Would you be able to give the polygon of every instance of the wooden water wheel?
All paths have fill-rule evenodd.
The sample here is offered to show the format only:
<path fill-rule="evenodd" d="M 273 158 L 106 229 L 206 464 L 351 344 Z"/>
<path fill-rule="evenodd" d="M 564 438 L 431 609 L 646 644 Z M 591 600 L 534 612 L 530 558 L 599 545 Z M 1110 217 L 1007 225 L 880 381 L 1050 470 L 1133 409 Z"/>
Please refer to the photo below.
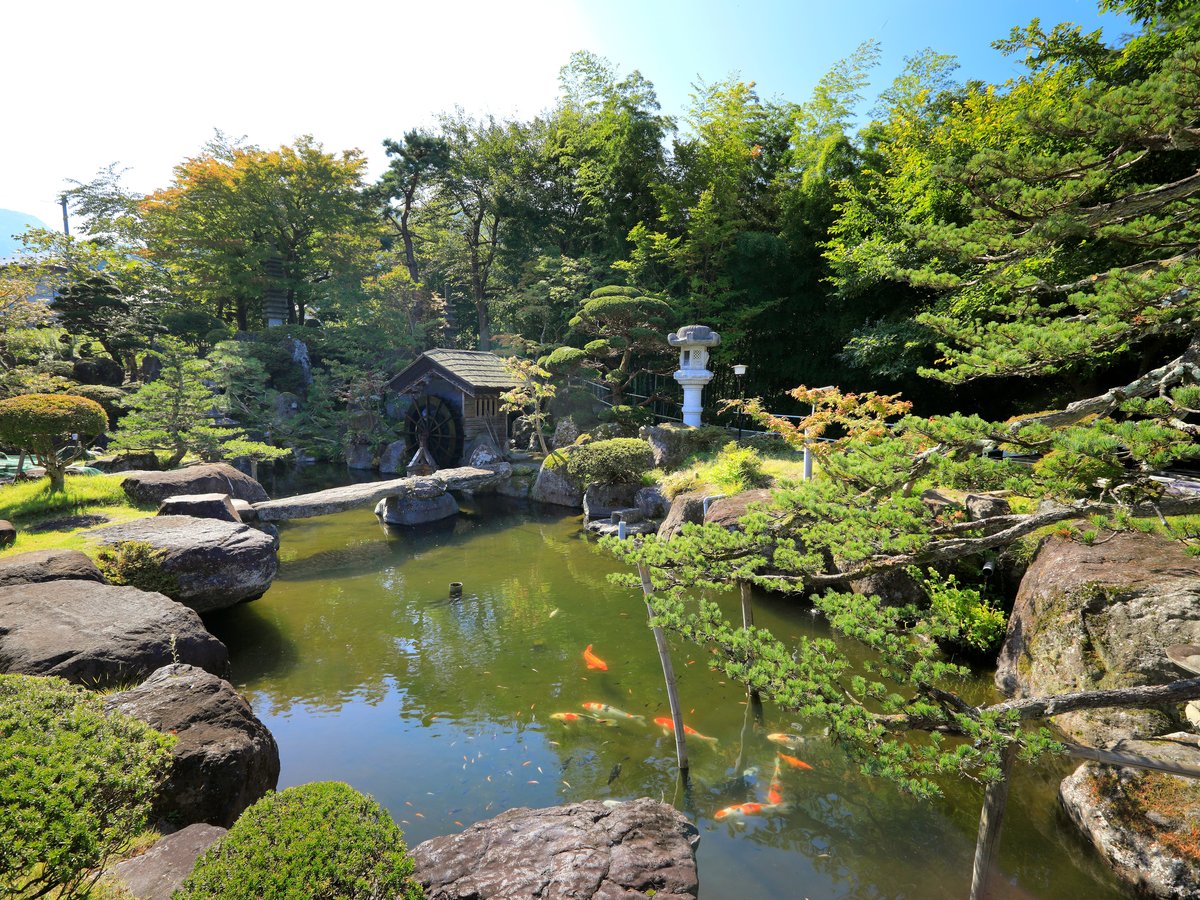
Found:
<path fill-rule="evenodd" d="M 405 427 L 407 455 L 410 459 L 423 443 L 440 468 L 454 467 L 459 464 L 463 453 L 465 436 L 461 412 L 442 398 L 428 394 L 416 398 L 406 414 Z"/>

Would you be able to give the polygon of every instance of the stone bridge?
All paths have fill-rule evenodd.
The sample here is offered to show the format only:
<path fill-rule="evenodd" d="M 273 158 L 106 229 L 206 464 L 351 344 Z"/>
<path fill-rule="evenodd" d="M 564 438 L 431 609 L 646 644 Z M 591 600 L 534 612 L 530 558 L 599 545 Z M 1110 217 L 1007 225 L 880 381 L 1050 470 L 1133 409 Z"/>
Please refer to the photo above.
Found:
<path fill-rule="evenodd" d="M 506 465 L 495 470 L 467 467 L 440 470 L 429 476 L 411 477 L 349 485 L 292 497 L 255 503 L 251 506 L 260 522 L 273 522 L 325 515 L 365 506 L 373 508 L 381 500 L 389 498 L 430 498 L 453 490 L 481 491 L 492 488 L 509 474 Z"/>

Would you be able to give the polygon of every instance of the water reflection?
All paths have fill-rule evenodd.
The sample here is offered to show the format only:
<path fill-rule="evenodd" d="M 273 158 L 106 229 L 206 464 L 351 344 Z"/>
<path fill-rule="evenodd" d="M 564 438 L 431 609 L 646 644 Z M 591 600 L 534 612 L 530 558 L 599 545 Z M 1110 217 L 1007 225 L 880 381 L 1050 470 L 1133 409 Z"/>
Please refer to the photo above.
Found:
<path fill-rule="evenodd" d="M 209 620 L 230 648 L 235 678 L 280 742 L 284 785 L 338 777 L 376 796 L 404 827 L 412 843 L 449 832 L 513 806 L 539 806 L 592 798 L 656 797 L 675 803 L 702 830 L 699 861 L 705 898 L 868 897 L 956 898 L 966 896 L 981 792 L 967 783 L 947 783 L 944 801 L 920 804 L 883 782 L 865 779 L 824 736 L 767 704 L 759 722 L 742 687 L 707 669 L 702 648 L 672 642 L 686 724 L 718 740 L 691 742 L 692 774 L 686 791 L 676 776 L 673 737 L 652 721 L 668 712 L 657 656 L 640 594 L 612 586 L 607 577 L 617 566 L 578 534 L 578 518 L 561 511 L 478 501 L 441 527 L 384 531 L 366 510 L 288 524 L 282 535 L 284 564 L 267 596 Z M 1009 880 L 1001 896 L 1110 898 L 1122 896 L 1114 881 L 1057 819 L 1054 791 L 1066 765 L 1021 770 L 1012 791 L 1000 865 Z M 780 748 L 765 737 L 775 731 L 800 732 L 806 740 L 796 752 L 812 769 L 781 768 L 781 790 L 792 809 L 784 816 L 715 820 L 716 811 L 735 804 L 764 800 Z M 755 620 L 785 640 L 825 634 L 824 625 L 791 600 L 759 597 Z M 643 718 L 606 724 L 587 718 L 563 722 L 552 713 L 589 714 L 583 705 L 597 702 Z M 607 673 L 586 668 L 581 653 L 588 644 L 609 664 Z M 981 698 L 992 692 L 985 675 L 967 688 Z M 450 581 L 465 582 L 463 599 L 448 600 Z M 719 598 L 735 615 L 737 597 Z"/>

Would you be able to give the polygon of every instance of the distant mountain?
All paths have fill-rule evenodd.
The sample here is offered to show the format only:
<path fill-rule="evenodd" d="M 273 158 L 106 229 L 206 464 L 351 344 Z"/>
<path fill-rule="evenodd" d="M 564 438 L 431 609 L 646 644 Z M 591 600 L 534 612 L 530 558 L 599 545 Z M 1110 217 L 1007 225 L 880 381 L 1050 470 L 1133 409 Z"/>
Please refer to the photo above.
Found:
<path fill-rule="evenodd" d="M 34 216 L 14 210 L 0 209 L 0 263 L 16 255 L 22 248 L 21 242 L 13 236 L 26 230 L 30 226 L 42 228 L 48 228 L 46 224 Z"/>

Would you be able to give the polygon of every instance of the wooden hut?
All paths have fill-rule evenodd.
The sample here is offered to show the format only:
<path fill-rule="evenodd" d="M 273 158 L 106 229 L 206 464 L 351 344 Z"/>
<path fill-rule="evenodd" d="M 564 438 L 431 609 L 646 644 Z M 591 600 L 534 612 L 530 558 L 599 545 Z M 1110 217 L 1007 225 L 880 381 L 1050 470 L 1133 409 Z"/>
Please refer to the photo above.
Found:
<path fill-rule="evenodd" d="M 501 408 L 500 394 L 513 388 L 518 383 L 499 357 L 487 352 L 438 348 L 427 351 L 387 383 L 387 391 L 411 399 L 403 413 L 409 457 L 414 457 L 423 442 L 439 469 L 465 464 L 464 453 L 469 452 L 481 438 L 488 437 L 502 452 L 508 444 L 508 416 Z"/>

